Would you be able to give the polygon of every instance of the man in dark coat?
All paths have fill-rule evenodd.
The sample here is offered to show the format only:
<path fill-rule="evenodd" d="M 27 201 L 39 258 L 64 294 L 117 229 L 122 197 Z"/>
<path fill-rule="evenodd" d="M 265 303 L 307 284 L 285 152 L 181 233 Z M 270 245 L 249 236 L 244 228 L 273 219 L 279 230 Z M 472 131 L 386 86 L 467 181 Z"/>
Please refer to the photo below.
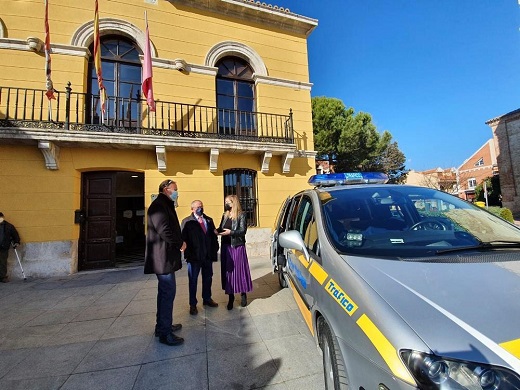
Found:
<path fill-rule="evenodd" d="M 175 272 L 182 267 L 181 252 L 187 248 L 182 239 L 179 221 L 175 209 L 175 204 L 178 195 L 176 182 L 169 180 L 165 180 L 159 186 L 159 194 L 149 207 L 147 215 L 147 229 L 144 274 L 156 274 L 158 281 L 157 310 L 155 334 L 161 343 L 169 345 L 177 345 L 183 342 L 183 338 L 176 336 L 173 332 L 181 329 L 182 324 L 173 324 L 173 304 L 176 292 Z"/>
<path fill-rule="evenodd" d="M 15 248 L 20 244 L 20 238 L 18 233 L 15 227 L 4 219 L 4 214 L 0 211 L 0 282 L 5 283 L 9 282 L 9 278 L 7 276 L 7 266 L 8 252 L 11 245 Z"/>
<path fill-rule="evenodd" d="M 211 290 L 213 271 L 213 262 L 217 261 L 218 243 L 217 234 L 214 223 L 212 218 L 204 214 L 203 203 L 199 200 L 194 200 L 191 204 L 192 213 L 182 221 L 182 236 L 187 245 L 187 249 L 184 253 L 184 257 L 188 264 L 189 296 L 190 314 L 194 315 L 198 314 L 196 293 L 199 273 L 202 273 L 202 291 L 203 305 L 211 307 L 217 307 L 218 305 L 212 298 Z"/>

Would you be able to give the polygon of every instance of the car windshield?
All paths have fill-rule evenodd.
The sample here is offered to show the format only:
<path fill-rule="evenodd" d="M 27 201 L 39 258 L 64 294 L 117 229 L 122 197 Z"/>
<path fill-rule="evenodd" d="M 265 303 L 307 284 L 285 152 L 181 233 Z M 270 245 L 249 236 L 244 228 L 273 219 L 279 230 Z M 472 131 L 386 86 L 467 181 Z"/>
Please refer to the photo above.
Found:
<path fill-rule="evenodd" d="M 481 246 L 486 243 L 520 243 L 520 229 L 483 209 L 444 192 L 428 188 L 399 185 L 371 186 L 334 187 L 320 192 L 325 228 L 333 245 L 340 253 L 349 254 L 400 257 L 428 256 L 454 250 Z"/>

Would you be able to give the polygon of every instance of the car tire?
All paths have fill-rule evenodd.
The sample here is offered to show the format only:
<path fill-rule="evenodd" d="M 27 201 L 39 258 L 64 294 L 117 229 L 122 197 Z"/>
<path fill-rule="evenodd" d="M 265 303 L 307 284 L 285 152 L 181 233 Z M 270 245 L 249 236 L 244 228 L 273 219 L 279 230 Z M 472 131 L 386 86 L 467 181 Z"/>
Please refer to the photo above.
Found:
<path fill-rule="evenodd" d="M 322 351 L 325 387 L 326 390 L 349 390 L 348 380 L 348 376 L 346 372 L 346 368 L 342 358 L 336 338 L 328 325 L 324 319 L 321 316 L 318 321 L 319 337 L 319 344 Z"/>
<path fill-rule="evenodd" d="M 282 270 L 284 269 L 279 269 L 278 272 L 278 278 L 279 284 L 281 288 L 287 288 L 288 286 L 287 280 L 286 279 L 284 275 L 285 273 L 286 272 Z"/>

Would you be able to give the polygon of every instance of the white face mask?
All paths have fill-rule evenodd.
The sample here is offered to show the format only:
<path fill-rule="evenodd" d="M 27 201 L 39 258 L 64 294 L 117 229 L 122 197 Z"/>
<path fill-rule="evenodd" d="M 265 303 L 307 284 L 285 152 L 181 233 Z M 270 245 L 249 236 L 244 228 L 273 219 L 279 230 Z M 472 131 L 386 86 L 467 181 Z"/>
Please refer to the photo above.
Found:
<path fill-rule="evenodd" d="M 4 222 L 4 218 L 2 217 L 0 217 L 0 223 L 3 223 Z"/>

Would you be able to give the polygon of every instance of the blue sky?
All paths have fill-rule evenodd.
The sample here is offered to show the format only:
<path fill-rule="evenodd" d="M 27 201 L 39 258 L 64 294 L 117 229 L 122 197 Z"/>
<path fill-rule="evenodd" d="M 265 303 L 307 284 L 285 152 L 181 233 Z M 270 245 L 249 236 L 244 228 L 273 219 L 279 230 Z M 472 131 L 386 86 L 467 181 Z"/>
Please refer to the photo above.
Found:
<path fill-rule="evenodd" d="M 388 130 L 407 158 L 406 168 L 420 170 L 440 167 L 458 167 L 493 135 L 485 121 L 520 108 L 520 7 L 517 0 L 278 0 L 269 2 L 289 9 L 294 13 L 318 19 L 318 26 L 309 37 L 310 80 L 313 84 L 312 96 L 337 97 L 354 110 L 370 113 L 379 131 Z"/>

